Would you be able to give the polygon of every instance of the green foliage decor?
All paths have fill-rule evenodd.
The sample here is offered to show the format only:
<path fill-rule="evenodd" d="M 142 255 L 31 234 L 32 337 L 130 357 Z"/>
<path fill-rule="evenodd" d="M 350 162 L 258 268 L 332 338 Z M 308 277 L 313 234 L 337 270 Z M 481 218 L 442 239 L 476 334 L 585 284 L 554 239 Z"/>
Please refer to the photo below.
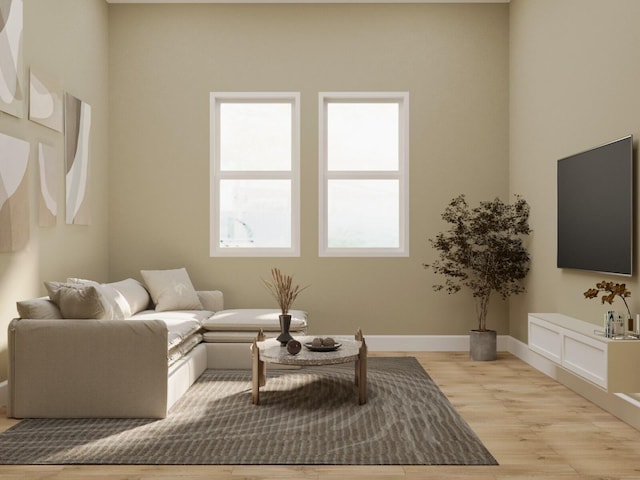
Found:
<path fill-rule="evenodd" d="M 457 293 L 464 287 L 470 288 L 475 300 L 479 331 L 487 331 L 486 321 L 491 294 L 495 291 L 505 299 L 512 295 L 524 292 L 524 287 L 519 283 L 528 274 L 530 257 L 523 243 L 522 236 L 531 233 L 528 222 L 530 208 L 527 202 L 517 195 L 514 204 L 503 203 L 498 197 L 491 201 L 481 201 L 477 207 L 471 208 L 463 194 L 450 201 L 441 217 L 449 224 L 450 228 L 428 241 L 439 253 L 438 258 L 430 264 L 422 264 L 426 268 L 430 268 L 436 273 L 446 277 L 445 283 L 432 286 L 435 291 L 445 290 L 449 294 Z"/>

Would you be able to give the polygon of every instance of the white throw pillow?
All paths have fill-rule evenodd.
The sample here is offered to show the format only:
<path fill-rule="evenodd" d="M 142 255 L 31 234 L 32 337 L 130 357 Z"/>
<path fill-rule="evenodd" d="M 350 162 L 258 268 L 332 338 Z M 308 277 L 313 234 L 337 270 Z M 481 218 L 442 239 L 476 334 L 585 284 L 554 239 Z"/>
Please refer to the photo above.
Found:
<path fill-rule="evenodd" d="M 145 310 L 149 307 L 150 299 L 149 294 L 143 285 L 138 281 L 132 278 L 127 279 L 116 282 L 105 284 L 102 286 L 114 288 L 118 294 L 116 299 L 121 306 L 126 319 L 139 312 Z"/>
<path fill-rule="evenodd" d="M 156 311 L 185 310 L 202 310 L 203 308 L 201 303 L 185 268 L 165 270 L 141 270 L 141 274 L 154 302 Z"/>

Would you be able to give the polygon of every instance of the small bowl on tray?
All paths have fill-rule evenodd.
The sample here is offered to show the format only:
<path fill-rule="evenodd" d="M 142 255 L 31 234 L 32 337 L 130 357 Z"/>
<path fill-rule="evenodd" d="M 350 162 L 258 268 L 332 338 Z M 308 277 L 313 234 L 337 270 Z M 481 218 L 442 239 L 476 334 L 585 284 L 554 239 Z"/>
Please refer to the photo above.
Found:
<path fill-rule="evenodd" d="M 303 345 L 309 350 L 315 352 L 328 352 L 335 351 L 340 348 L 342 344 L 338 342 L 337 342 L 332 345 L 322 345 L 318 346 L 318 345 L 314 346 L 311 342 L 305 342 Z"/>

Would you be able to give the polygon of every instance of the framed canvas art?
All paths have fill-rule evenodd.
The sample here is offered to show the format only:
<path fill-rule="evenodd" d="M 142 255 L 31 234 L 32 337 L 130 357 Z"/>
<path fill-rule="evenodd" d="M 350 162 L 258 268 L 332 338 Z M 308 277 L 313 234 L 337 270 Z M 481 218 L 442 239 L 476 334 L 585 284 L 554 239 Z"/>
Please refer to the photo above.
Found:
<path fill-rule="evenodd" d="M 27 175 L 27 169 L 30 150 L 30 145 L 27 141 L 0 133 L 0 252 L 13 252 L 21 249 L 27 244 L 29 237 L 29 197 Z"/>
<path fill-rule="evenodd" d="M 70 94 L 65 92 L 65 191 L 66 203 L 65 220 L 67 224 L 89 225 L 90 217 L 88 183 L 89 165 L 89 150 L 91 123 L 91 106 Z"/>
<path fill-rule="evenodd" d="M 20 118 L 23 118 L 25 96 L 24 83 L 22 41 L 23 31 L 23 0 L 2 0 L 0 4 L 0 110 Z"/>
<path fill-rule="evenodd" d="M 38 123 L 59 132 L 63 132 L 63 93 L 62 89 L 56 81 L 31 68 L 30 73 L 30 84 L 29 119 L 34 122 Z"/>

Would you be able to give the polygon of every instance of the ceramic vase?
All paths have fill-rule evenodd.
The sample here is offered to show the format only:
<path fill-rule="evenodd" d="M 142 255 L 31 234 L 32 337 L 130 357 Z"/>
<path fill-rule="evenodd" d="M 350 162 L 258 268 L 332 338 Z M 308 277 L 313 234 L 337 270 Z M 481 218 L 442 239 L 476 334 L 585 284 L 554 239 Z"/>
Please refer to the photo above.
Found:
<path fill-rule="evenodd" d="M 282 315 L 282 313 L 279 317 L 280 325 L 280 334 L 277 338 L 281 345 L 281 346 L 285 347 L 289 341 L 293 339 L 289 332 L 290 328 L 291 320 L 291 315 L 287 314 L 288 315 Z"/>

